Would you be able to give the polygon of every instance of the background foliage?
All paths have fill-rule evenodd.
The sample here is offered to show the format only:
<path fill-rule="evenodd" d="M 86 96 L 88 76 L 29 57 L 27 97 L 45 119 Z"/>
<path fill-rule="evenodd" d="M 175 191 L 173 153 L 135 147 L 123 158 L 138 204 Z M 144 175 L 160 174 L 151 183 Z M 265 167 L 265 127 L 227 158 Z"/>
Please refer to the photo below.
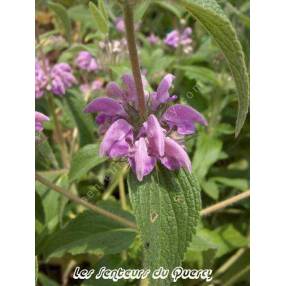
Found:
<path fill-rule="evenodd" d="M 135 12 L 136 20 L 140 27 L 138 31 L 140 60 L 142 67 L 151 86 L 156 86 L 166 71 L 176 75 L 174 94 L 178 95 L 180 101 L 191 105 L 204 114 L 209 123 L 207 129 L 202 128 L 187 143 L 188 152 L 192 159 L 193 169 L 199 180 L 202 190 L 202 208 L 248 190 L 249 186 L 249 117 L 238 137 L 234 138 L 237 107 L 237 91 L 228 66 L 219 47 L 201 25 L 183 9 L 173 2 L 157 1 L 141 1 Z M 76 266 L 99 269 L 102 265 L 111 268 L 142 268 L 142 244 L 136 232 L 108 218 L 95 214 L 81 206 L 67 200 L 59 194 L 37 182 L 36 187 L 36 256 L 38 268 L 38 285 L 111 285 L 111 281 L 74 281 L 71 276 Z M 88 201 L 134 222 L 134 216 L 130 206 L 126 178 L 127 170 L 123 162 L 111 162 L 97 156 L 99 139 L 97 128 L 91 116 L 82 112 L 87 101 L 104 94 L 104 87 L 85 96 L 77 85 L 69 91 L 63 98 L 55 97 L 56 111 L 59 116 L 64 138 L 68 148 L 70 168 L 64 168 L 60 157 L 61 148 L 54 133 L 55 123 L 53 119 L 46 123 L 40 144 L 36 146 L 36 171 L 49 180 Z M 130 71 L 126 47 L 121 45 L 119 51 L 101 47 L 103 41 L 109 47 L 121 41 L 124 35 L 116 30 L 114 23 L 117 17 L 123 15 L 116 1 L 105 1 L 104 10 L 100 0 L 88 5 L 88 1 L 66 0 L 52 2 L 36 0 L 37 57 L 41 48 L 51 63 L 68 62 L 73 66 L 76 55 L 82 50 L 88 50 L 102 65 L 102 69 L 94 74 L 84 74 L 74 68 L 77 79 L 81 83 L 99 79 L 106 83 L 112 80 L 118 81 L 123 72 Z M 249 201 L 241 201 L 234 205 L 205 217 L 201 218 L 196 236 L 184 255 L 183 266 L 187 268 L 210 268 L 214 270 L 213 285 L 249 285 Z M 249 0 L 234 1 L 220 0 L 219 3 L 235 28 L 243 48 L 247 64 L 249 61 Z M 162 39 L 173 29 L 191 25 L 193 32 L 192 52 L 185 55 L 181 49 L 173 50 L 166 46 L 162 40 L 156 45 L 151 45 L 146 38 L 152 32 Z M 52 117 L 46 95 L 36 101 L 36 109 Z M 203 281 L 180 281 L 185 285 L 204 285 Z M 116 282 L 120 285 L 138 285 L 139 281 L 123 281 Z"/>

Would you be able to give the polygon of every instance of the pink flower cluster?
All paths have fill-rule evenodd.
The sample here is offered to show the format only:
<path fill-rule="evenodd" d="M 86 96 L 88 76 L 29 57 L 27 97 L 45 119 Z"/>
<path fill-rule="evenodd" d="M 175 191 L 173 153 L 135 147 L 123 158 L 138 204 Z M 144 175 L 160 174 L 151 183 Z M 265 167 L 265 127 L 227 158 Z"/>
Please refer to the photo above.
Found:
<path fill-rule="evenodd" d="M 171 171 L 183 167 L 191 172 L 191 163 L 183 143 L 184 137 L 192 134 L 196 131 L 195 123 L 207 125 L 205 118 L 197 111 L 189 106 L 181 104 L 170 105 L 177 97 L 169 94 L 169 90 L 175 77 L 171 74 L 167 74 L 160 83 L 156 91 L 149 93 L 145 90 L 145 100 L 148 112 L 147 120 L 141 124 L 139 116 L 138 98 L 134 80 L 132 76 L 127 74 L 122 77 L 123 85 L 123 89 L 114 82 L 110 82 L 106 88 L 106 97 L 97 98 L 89 103 L 84 112 L 97 113 L 96 122 L 99 126 L 100 131 L 104 136 L 100 148 L 100 155 L 112 158 L 126 158 L 133 170 L 136 174 L 139 181 L 143 181 L 143 177 L 151 173 L 158 161 Z M 144 85 L 147 86 L 147 80 L 143 78 Z"/>
<path fill-rule="evenodd" d="M 36 59 L 35 72 L 35 95 L 37 99 L 43 96 L 45 90 L 51 91 L 54 95 L 62 96 L 66 93 L 66 89 L 70 88 L 73 85 L 77 83 L 77 81 L 74 76 L 71 68 L 69 64 L 65 63 L 61 63 L 55 64 L 51 68 L 47 60 L 45 63 L 45 66 Z"/>
<path fill-rule="evenodd" d="M 167 34 L 164 40 L 165 44 L 173 48 L 177 48 L 180 46 L 183 48 L 184 52 L 188 53 L 189 52 L 192 50 L 191 46 L 190 46 L 192 42 L 191 33 L 192 35 L 192 29 L 189 27 L 188 27 L 183 30 L 184 31 L 174 30 Z"/>
<path fill-rule="evenodd" d="M 50 120 L 48 119 L 50 118 L 45 115 L 39 112 L 35 111 L 35 130 L 36 132 L 40 132 L 43 131 L 44 127 L 43 126 L 43 122 Z"/>

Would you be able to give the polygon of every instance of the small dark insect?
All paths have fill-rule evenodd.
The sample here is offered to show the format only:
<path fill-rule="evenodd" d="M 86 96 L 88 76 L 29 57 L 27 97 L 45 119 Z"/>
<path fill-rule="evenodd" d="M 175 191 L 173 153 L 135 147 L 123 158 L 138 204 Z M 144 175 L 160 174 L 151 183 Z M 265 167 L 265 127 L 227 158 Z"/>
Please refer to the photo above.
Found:
<path fill-rule="evenodd" d="M 145 248 L 147 248 L 148 249 L 150 245 L 150 243 L 148 242 L 145 243 Z"/>

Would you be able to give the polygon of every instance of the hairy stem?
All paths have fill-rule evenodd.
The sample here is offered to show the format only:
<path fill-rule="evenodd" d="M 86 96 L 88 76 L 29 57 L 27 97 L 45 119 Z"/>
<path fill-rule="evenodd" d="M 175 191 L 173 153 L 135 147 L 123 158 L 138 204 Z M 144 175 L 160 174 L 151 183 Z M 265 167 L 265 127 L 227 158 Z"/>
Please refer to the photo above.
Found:
<path fill-rule="evenodd" d="M 40 175 L 36 173 L 35 177 L 37 181 L 38 181 L 44 185 L 57 192 L 68 198 L 68 199 L 85 207 L 95 212 L 96 213 L 109 218 L 133 229 L 137 229 L 136 224 L 135 224 L 127 219 L 124 218 L 114 214 L 106 210 L 92 204 L 82 199 L 70 192 L 69 192 L 62 188 L 56 185 Z"/>
<path fill-rule="evenodd" d="M 146 114 L 146 110 L 144 93 L 142 79 L 141 75 L 139 62 L 135 36 L 134 20 L 133 11 L 130 2 L 130 0 L 124 0 L 123 6 L 125 27 L 129 53 L 130 61 L 131 61 L 132 71 L 135 83 L 138 98 L 139 112 L 140 116 L 142 120 L 145 120 Z"/>
<path fill-rule="evenodd" d="M 206 208 L 201 211 L 201 216 L 205 216 L 217 211 L 226 207 L 232 205 L 232 204 L 244 199 L 248 198 L 250 196 L 250 192 L 249 190 L 242 193 L 231 198 L 227 199 L 212 206 Z"/>

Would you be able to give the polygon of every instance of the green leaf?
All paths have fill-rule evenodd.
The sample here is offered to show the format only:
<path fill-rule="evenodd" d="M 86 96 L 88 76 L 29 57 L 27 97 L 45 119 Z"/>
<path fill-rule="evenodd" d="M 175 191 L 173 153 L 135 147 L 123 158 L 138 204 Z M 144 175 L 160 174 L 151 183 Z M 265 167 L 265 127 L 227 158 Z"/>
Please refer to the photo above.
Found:
<path fill-rule="evenodd" d="M 206 181 L 203 181 L 201 184 L 203 191 L 209 195 L 209 196 L 215 200 L 217 200 L 219 196 L 219 189 L 217 185 L 214 181 L 210 180 Z"/>
<path fill-rule="evenodd" d="M 191 66 L 186 67 L 184 66 L 176 66 L 176 68 L 180 69 L 185 71 L 185 76 L 191 80 L 194 79 L 202 81 L 204 83 L 210 83 L 216 86 L 220 85 L 219 84 L 219 82 L 217 78 L 217 74 L 212 70 L 211 69 L 199 66 L 195 66 L 193 65 Z"/>
<path fill-rule="evenodd" d="M 97 144 L 89 144 L 80 149 L 73 157 L 72 159 L 71 166 L 69 173 L 69 181 L 72 182 L 78 179 L 84 175 L 91 169 L 105 161 L 107 159 L 104 157 L 100 157 L 99 154 L 99 145 Z"/>
<path fill-rule="evenodd" d="M 235 178 L 217 177 L 212 177 L 212 180 L 223 185 L 234 188 L 238 189 L 242 191 L 243 191 L 247 190 L 249 186 L 248 184 L 248 180 L 246 179 L 239 178 Z"/>
<path fill-rule="evenodd" d="M 45 256 L 52 257 L 60 257 L 65 253 L 69 253 L 73 255 L 92 252 L 92 253 L 103 254 L 113 254 L 118 253 L 128 248 L 135 238 L 136 233 L 132 230 L 108 218 L 98 215 L 97 215 L 90 211 L 85 211 L 79 215 L 66 226 L 62 229 L 57 231 L 48 237 L 42 247 L 42 250 Z M 120 210 L 118 206 L 111 208 L 112 212 L 124 217 L 128 217 L 128 219 L 132 219 L 132 216 L 128 213 Z"/>
<path fill-rule="evenodd" d="M 86 5 L 81 4 L 70 7 L 68 10 L 68 14 L 70 18 L 71 19 L 75 21 L 80 22 L 83 27 L 84 25 L 84 28 L 90 28 L 90 29 L 94 28 L 94 19 L 92 14 Z"/>
<path fill-rule="evenodd" d="M 126 268 L 126 264 L 124 264 L 124 261 L 120 255 L 121 254 L 116 254 L 118 255 L 106 255 L 102 257 L 99 261 L 96 261 L 96 264 L 92 265 L 92 267 L 95 271 L 95 273 L 99 273 L 100 269 L 103 267 L 112 270 L 118 269 L 119 267 Z M 110 286 L 112 285 L 121 286 L 125 285 L 126 286 L 129 284 L 129 281 L 125 279 L 120 279 L 117 281 L 113 281 L 110 279 L 104 279 L 103 277 L 96 279 L 88 279 L 81 284 L 81 286 Z"/>
<path fill-rule="evenodd" d="M 248 112 L 249 102 L 249 79 L 245 62 L 245 59 L 242 48 L 235 31 L 231 23 L 215 0 L 180 0 L 181 5 L 185 7 L 191 14 L 194 18 L 198 20 L 201 24 L 213 37 L 223 52 L 231 70 L 236 84 L 238 95 L 238 101 L 239 105 L 236 126 L 236 136 L 238 135 L 245 121 Z"/>
<path fill-rule="evenodd" d="M 216 255 L 217 258 L 222 256 L 226 254 L 235 249 L 242 247 L 246 247 L 249 243 L 248 239 L 239 232 L 233 225 L 229 224 L 221 226 L 214 230 L 202 229 L 198 229 L 198 235 L 206 240 L 210 243 L 216 245 L 217 249 L 218 249 Z"/>
<path fill-rule="evenodd" d="M 39 273 L 38 278 L 38 279 L 41 283 L 41 285 L 46 286 L 59 286 L 59 284 L 53 280 L 49 278 L 49 277 L 42 273 Z"/>
<path fill-rule="evenodd" d="M 200 198 L 200 189 L 197 181 L 194 175 L 182 170 L 172 172 L 166 169 L 161 168 L 158 172 L 153 173 L 147 177 L 140 183 L 133 173 L 129 173 L 128 182 L 130 198 L 143 243 L 144 251 L 144 267 L 152 270 L 162 267 L 170 269 L 180 265 L 185 251 L 195 232 L 199 217 L 199 213 L 201 205 Z M 158 280 L 150 281 L 152 285 L 169 285 L 171 277 L 165 280 Z"/>
<path fill-rule="evenodd" d="M 107 22 L 108 20 L 108 14 L 107 10 L 105 6 L 105 4 L 103 0 L 98 0 L 98 6 L 101 13 L 104 17 Z"/>
<path fill-rule="evenodd" d="M 206 251 L 210 249 L 217 249 L 217 245 L 211 242 L 204 237 L 198 234 L 196 235 L 195 235 L 192 241 L 192 242 L 188 248 L 188 251 L 200 251 L 198 252 Z"/>
<path fill-rule="evenodd" d="M 35 213 L 36 221 L 37 219 L 40 223 L 44 224 L 45 220 L 45 213 L 41 198 L 41 197 L 38 193 L 37 191 L 35 194 Z"/>
<path fill-rule="evenodd" d="M 108 22 L 107 20 L 100 10 L 93 2 L 89 2 L 89 8 L 94 17 L 95 22 L 98 29 L 98 30 L 104 34 L 108 34 L 109 27 L 108 26 Z"/>
<path fill-rule="evenodd" d="M 83 111 L 86 105 L 86 104 L 81 94 L 76 92 L 77 91 L 69 90 L 64 98 L 64 100 L 78 128 L 79 132 L 80 145 L 82 146 L 94 142 L 94 123 L 90 114 L 84 113 Z"/>
<path fill-rule="evenodd" d="M 51 189 L 44 190 L 43 191 L 39 185 L 36 185 L 36 189 L 39 194 L 40 194 L 42 198 L 42 202 L 44 210 L 45 223 L 47 224 L 50 222 L 55 220 L 56 221 L 55 224 L 57 223 L 58 219 L 58 214 L 60 198 L 60 194 L 50 190 Z"/>
<path fill-rule="evenodd" d="M 71 23 L 66 10 L 64 6 L 58 3 L 50 2 L 49 1 L 48 6 L 55 14 L 62 25 L 66 35 L 66 37 L 69 43 L 71 42 Z"/>
<path fill-rule="evenodd" d="M 48 169 L 52 167 L 56 169 L 57 167 L 58 169 L 58 163 L 55 156 L 53 151 L 47 139 L 43 134 L 39 134 L 36 141 L 35 159 L 36 159 L 35 165 L 37 170 L 42 169 Z"/>
<path fill-rule="evenodd" d="M 152 1 L 150 0 L 146 0 L 142 1 L 135 6 L 134 14 L 134 18 L 136 22 L 139 22 L 143 17 L 145 13 L 149 7 Z"/>
<path fill-rule="evenodd" d="M 175 1 L 172 3 L 168 3 L 167 1 L 163 0 L 156 0 L 152 2 L 158 5 L 167 10 L 168 10 L 180 19 L 181 19 L 182 15 L 182 11 L 180 6 L 175 3 Z"/>
<path fill-rule="evenodd" d="M 206 175 L 207 174 L 209 169 L 220 157 L 221 152 L 222 148 L 222 141 L 219 140 L 215 138 L 211 137 L 206 134 L 201 134 L 199 137 L 196 145 L 196 149 L 192 163 L 194 172 L 196 173 L 199 178 L 199 179 L 203 179 Z"/>

